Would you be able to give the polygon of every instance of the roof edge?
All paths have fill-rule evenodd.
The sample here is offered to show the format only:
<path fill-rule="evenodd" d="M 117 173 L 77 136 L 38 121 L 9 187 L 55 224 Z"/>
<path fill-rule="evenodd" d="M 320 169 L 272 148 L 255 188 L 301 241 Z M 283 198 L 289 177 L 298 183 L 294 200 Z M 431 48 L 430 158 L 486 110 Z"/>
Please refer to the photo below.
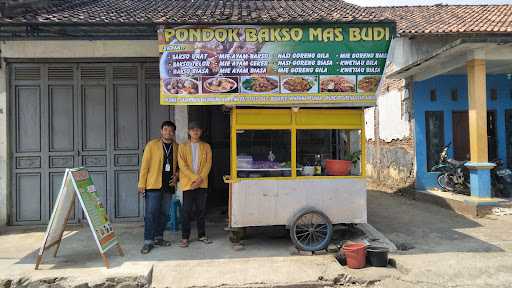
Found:
<path fill-rule="evenodd" d="M 507 44 L 512 43 L 512 38 L 508 37 L 497 37 L 495 38 L 464 38 L 458 39 L 444 46 L 439 49 L 435 50 L 430 54 L 419 59 L 401 68 L 386 75 L 386 78 L 395 79 L 402 79 L 399 75 L 421 65 L 426 62 L 433 59 L 446 52 L 461 45 L 466 44 L 476 44 L 480 43 L 483 44 L 492 43 Z"/>

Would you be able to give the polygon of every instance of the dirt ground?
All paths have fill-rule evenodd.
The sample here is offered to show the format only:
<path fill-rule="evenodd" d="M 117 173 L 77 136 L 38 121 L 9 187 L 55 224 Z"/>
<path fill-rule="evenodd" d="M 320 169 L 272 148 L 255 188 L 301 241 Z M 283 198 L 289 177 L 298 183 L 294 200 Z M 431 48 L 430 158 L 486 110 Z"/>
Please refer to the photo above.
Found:
<path fill-rule="evenodd" d="M 368 222 L 385 235 L 399 247 L 407 251 L 399 251 L 390 256 L 396 259 L 400 273 L 398 277 L 394 276 L 375 283 L 374 287 L 512 287 L 512 216 L 488 216 L 484 218 L 469 218 L 430 204 L 411 200 L 401 196 L 380 192 L 370 191 L 368 195 Z"/>

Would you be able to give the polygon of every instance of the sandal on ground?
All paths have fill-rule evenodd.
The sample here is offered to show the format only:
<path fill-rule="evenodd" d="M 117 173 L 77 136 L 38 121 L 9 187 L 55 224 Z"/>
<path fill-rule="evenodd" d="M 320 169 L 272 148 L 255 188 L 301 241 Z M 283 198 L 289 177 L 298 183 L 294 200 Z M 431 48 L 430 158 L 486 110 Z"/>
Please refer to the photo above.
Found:
<path fill-rule="evenodd" d="M 179 245 L 181 248 L 185 248 L 189 246 L 189 241 L 185 239 L 182 239 Z"/>
<path fill-rule="evenodd" d="M 142 253 L 140 254 L 147 254 L 152 250 L 153 246 L 152 244 L 144 244 L 140 252 Z"/>
<path fill-rule="evenodd" d="M 198 240 L 206 244 L 210 244 L 213 242 L 210 240 L 205 236 L 202 237 L 201 236 Z"/>
<path fill-rule="evenodd" d="M 166 247 L 171 246 L 171 241 L 169 241 L 161 239 L 157 239 L 154 241 L 154 245 L 157 246 L 164 246 Z"/>

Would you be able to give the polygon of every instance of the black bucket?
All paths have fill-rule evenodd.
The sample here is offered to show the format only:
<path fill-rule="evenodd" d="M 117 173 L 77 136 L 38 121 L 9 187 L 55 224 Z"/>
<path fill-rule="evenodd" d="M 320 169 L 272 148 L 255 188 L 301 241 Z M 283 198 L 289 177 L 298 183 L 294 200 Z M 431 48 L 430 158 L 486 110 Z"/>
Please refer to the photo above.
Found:
<path fill-rule="evenodd" d="M 368 246 L 366 250 L 367 252 L 367 261 L 371 266 L 378 267 L 386 267 L 388 263 L 388 257 L 389 249 L 385 247 L 373 246 Z"/>

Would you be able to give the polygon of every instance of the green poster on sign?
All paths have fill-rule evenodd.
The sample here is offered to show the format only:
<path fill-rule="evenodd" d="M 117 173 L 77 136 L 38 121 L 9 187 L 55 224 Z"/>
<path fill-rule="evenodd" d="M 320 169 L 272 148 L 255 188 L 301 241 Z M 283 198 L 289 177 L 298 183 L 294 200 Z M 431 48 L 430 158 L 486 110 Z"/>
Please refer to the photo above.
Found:
<path fill-rule="evenodd" d="M 375 95 L 383 73 L 390 43 L 394 33 L 394 27 L 388 23 L 359 23 L 355 24 L 280 25 L 239 25 L 205 26 L 199 25 L 162 27 L 159 31 L 160 56 L 161 104 L 166 105 L 248 104 L 302 104 L 329 103 L 344 104 L 348 106 L 370 106 L 375 104 Z"/>
<path fill-rule="evenodd" d="M 88 220 L 94 231 L 96 239 L 101 247 L 102 253 L 118 243 L 111 224 L 108 217 L 106 210 L 99 197 L 95 186 L 87 170 L 80 168 L 76 168 L 71 170 L 71 174 L 73 178 L 80 196 L 79 199 L 83 204 Z"/>

